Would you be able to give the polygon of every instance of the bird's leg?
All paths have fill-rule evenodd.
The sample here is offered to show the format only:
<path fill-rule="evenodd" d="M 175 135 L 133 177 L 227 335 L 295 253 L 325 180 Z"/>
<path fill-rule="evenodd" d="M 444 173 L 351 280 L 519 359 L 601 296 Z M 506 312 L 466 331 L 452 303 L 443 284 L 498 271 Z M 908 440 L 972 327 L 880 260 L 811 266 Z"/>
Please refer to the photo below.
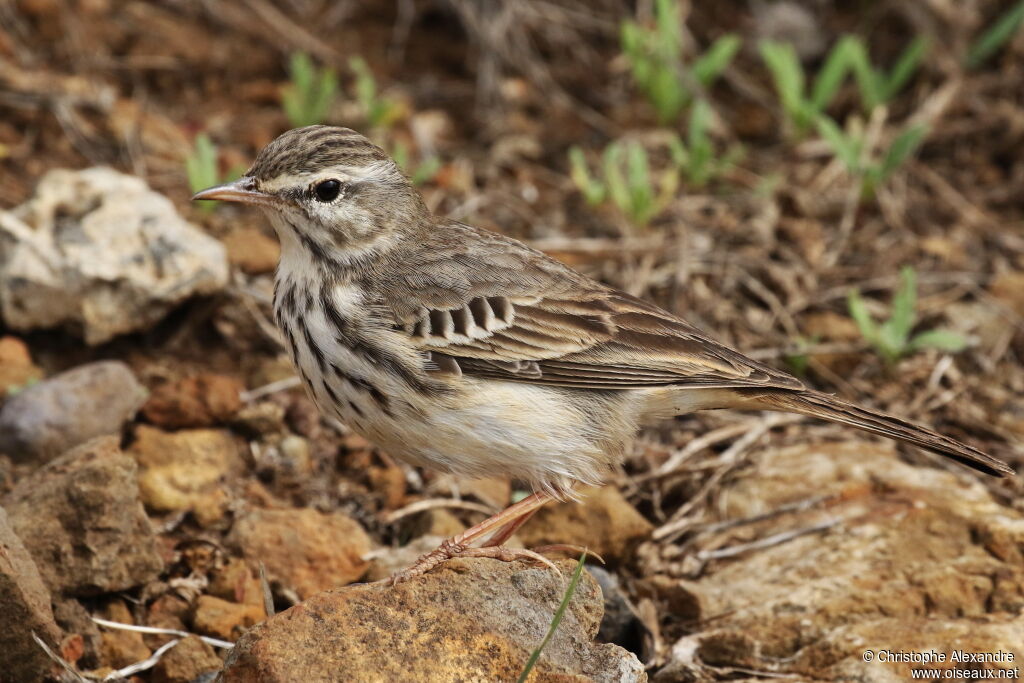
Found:
<path fill-rule="evenodd" d="M 537 511 L 538 507 L 505 524 L 501 527 L 487 540 L 481 545 L 484 547 L 501 546 L 525 524 Z"/>
<path fill-rule="evenodd" d="M 478 548 L 469 546 L 490 534 L 495 532 L 495 538 L 501 537 L 502 541 L 507 539 L 505 527 L 511 526 L 513 532 L 530 516 L 538 509 L 555 498 L 548 492 L 537 492 L 451 538 L 447 539 L 436 549 L 420 557 L 415 564 L 391 577 L 390 584 L 399 583 L 428 572 L 446 560 L 456 557 L 489 557 L 505 561 L 525 559 L 543 564 L 558 571 L 554 564 L 534 551 L 499 547 L 488 542 L 487 546 Z"/>

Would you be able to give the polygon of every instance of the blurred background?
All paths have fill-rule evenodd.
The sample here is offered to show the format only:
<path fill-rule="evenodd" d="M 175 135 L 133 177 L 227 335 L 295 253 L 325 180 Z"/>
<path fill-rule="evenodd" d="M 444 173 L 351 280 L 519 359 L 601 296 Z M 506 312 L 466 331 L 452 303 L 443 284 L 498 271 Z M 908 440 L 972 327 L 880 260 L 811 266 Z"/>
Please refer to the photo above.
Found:
<path fill-rule="evenodd" d="M 154 569 L 127 581 L 42 577 L 60 609 L 52 643 L 82 670 L 113 670 L 148 657 L 160 643 L 137 636 L 128 646 L 83 620 L 80 612 L 143 624 L 159 618 L 206 635 L 235 636 L 267 611 L 217 627 L 197 616 L 203 597 L 247 605 L 233 581 L 256 582 L 253 556 L 266 560 L 278 609 L 346 579 L 295 577 L 295 548 L 279 559 L 239 523 L 259 511 L 345 515 L 365 537 L 355 564 L 389 554 L 423 534 L 446 535 L 522 494 L 516 482 L 461 483 L 397 463 L 340 425 L 322 423 L 298 386 L 268 312 L 278 248 L 272 231 L 257 211 L 188 201 L 192 192 L 239 176 L 262 147 L 288 128 L 318 123 L 348 126 L 367 135 L 397 159 L 436 213 L 516 237 L 597 278 L 663 306 L 745 353 L 799 375 L 815 387 L 935 426 L 1019 467 L 1024 453 L 1024 2 L 1005 0 L 718 0 L 385 0 L 167 0 L 0 0 L 0 493 L 9 512 L 39 488 L 40 465 L 95 435 L 113 433 L 138 470 L 139 496 L 154 527 Z M 681 418 L 642 435 L 605 512 L 576 527 L 556 509 L 524 532 L 524 544 L 595 533 L 622 603 L 620 620 L 600 636 L 634 651 L 656 681 L 715 680 L 767 673 L 835 680 L 864 666 L 857 647 L 922 647 L 931 642 L 1024 643 L 1018 613 L 1024 602 L 1020 533 L 990 527 L 995 513 L 1019 521 L 1021 483 L 982 479 L 921 452 L 865 442 L 837 427 L 777 418 L 718 413 Z M 841 556 L 871 557 L 856 575 L 874 577 L 868 605 L 850 571 L 813 554 L 823 533 Z M 854 549 L 846 545 L 880 523 L 889 545 Z M 834 600 L 793 598 L 799 573 Z M 938 517 L 905 522 L 924 496 Z M 809 625 L 779 611 L 786 600 L 797 600 Z M 759 538 L 778 551 L 742 560 Z M 927 572 L 973 557 L 943 578 Z M 452 507 L 407 507 L 426 500 L 456 501 Z M 21 539 L 49 534 L 22 521 Z M 871 618 L 838 618 L 856 606 Z"/>

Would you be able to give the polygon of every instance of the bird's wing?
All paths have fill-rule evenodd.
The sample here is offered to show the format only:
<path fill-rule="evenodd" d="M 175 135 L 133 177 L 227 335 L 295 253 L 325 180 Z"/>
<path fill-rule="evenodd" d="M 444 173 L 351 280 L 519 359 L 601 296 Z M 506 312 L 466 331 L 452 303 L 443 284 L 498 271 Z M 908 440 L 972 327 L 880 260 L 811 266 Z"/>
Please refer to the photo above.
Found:
<path fill-rule="evenodd" d="M 804 388 L 800 380 L 751 359 L 711 339 L 681 319 L 649 303 L 597 283 L 522 244 L 493 234 L 461 226 L 466 247 L 436 250 L 437 261 L 419 268 L 399 285 L 397 323 L 419 349 L 431 356 L 432 368 L 441 371 L 499 379 L 593 389 L 613 389 L 679 385 L 707 388 L 776 388 L 798 390 Z M 433 259 L 430 250 L 420 253 L 418 259 Z"/>

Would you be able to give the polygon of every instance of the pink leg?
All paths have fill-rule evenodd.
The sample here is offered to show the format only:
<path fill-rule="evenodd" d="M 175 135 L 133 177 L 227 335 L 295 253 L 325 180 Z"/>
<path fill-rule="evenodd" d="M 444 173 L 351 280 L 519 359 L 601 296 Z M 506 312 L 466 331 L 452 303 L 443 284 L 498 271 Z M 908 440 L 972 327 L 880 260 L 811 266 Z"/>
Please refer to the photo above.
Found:
<path fill-rule="evenodd" d="M 436 549 L 420 557 L 417 562 L 407 569 L 397 573 L 387 581 L 393 584 L 405 581 L 428 572 L 448 559 L 461 556 L 468 557 L 489 557 L 505 561 L 512 561 L 518 559 L 526 559 L 543 564 L 558 571 L 552 562 L 532 551 L 498 547 L 489 541 L 485 547 L 471 548 L 472 544 L 497 530 L 494 537 L 505 541 L 521 524 L 521 519 L 530 517 L 535 511 L 554 498 L 551 494 L 544 492 L 537 492 L 461 533 L 445 541 Z M 512 531 L 506 535 L 504 527 L 512 526 Z"/>

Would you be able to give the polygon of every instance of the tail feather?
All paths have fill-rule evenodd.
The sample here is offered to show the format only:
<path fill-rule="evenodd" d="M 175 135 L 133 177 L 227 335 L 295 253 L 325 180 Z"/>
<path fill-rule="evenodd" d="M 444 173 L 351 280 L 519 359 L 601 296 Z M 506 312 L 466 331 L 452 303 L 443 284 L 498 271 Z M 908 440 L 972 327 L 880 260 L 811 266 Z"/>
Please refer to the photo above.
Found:
<path fill-rule="evenodd" d="M 805 390 L 797 392 L 778 392 L 759 396 L 760 402 L 770 409 L 801 414 L 847 425 L 864 431 L 912 444 L 947 457 L 987 474 L 1002 477 L 1015 473 L 1008 465 L 973 447 L 924 427 L 889 415 L 852 404 L 823 393 Z"/>

